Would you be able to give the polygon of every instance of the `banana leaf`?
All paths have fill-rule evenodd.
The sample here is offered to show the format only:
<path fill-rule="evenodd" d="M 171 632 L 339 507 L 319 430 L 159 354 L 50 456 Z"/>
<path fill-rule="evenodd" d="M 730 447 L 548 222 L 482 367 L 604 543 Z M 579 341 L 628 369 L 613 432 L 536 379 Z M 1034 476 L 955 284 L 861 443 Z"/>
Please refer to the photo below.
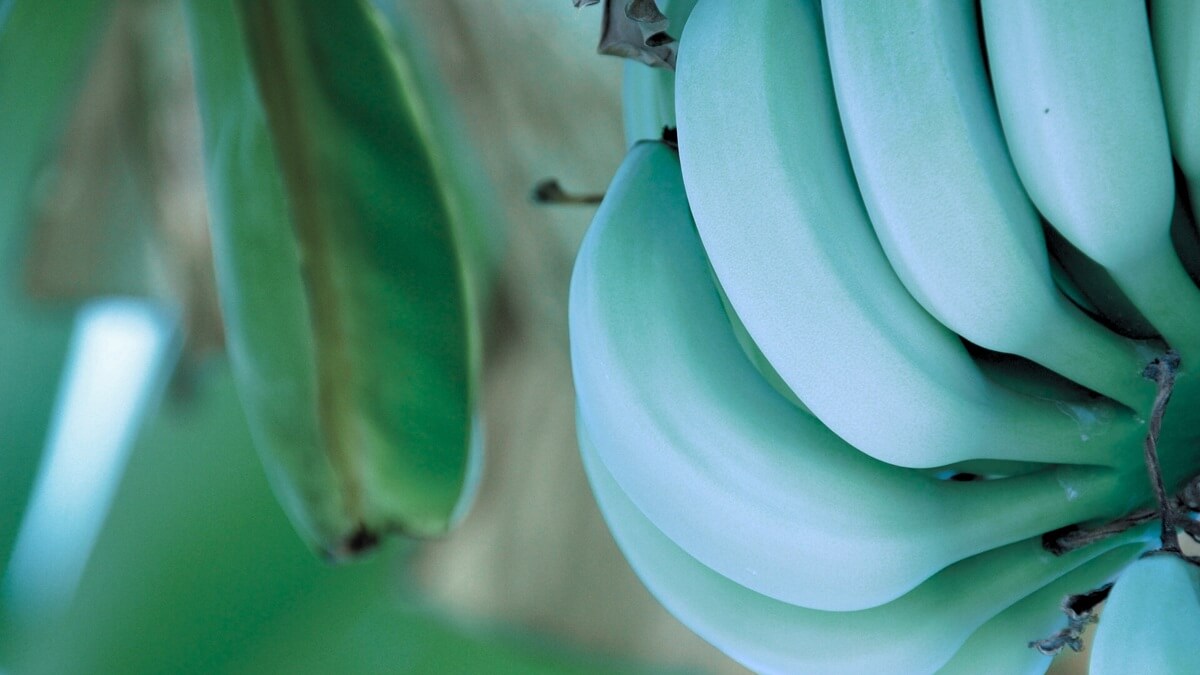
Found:
<path fill-rule="evenodd" d="M 188 3 L 203 128 L 215 265 L 229 348 L 241 395 L 260 452 L 281 502 L 306 540 L 333 560 L 353 556 L 391 531 L 427 537 L 445 532 L 462 514 L 478 474 L 479 434 L 474 422 L 479 348 L 475 304 L 459 243 L 458 213 L 445 188 L 404 64 L 390 49 L 368 6 L 360 2 L 216 2 Z"/>

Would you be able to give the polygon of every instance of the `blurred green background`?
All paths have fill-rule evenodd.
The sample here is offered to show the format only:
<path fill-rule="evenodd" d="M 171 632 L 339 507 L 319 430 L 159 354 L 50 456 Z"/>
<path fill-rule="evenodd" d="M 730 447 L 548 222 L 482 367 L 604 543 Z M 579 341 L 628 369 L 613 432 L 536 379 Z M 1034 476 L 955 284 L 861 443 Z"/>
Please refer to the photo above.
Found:
<path fill-rule="evenodd" d="M 419 45 L 460 130 L 494 192 L 496 212 L 485 239 L 492 265 L 485 328 L 486 471 L 474 510 L 447 541 L 391 544 L 365 562 L 332 568 L 305 548 L 273 499 L 248 435 L 222 347 L 220 317 L 212 287 L 196 107 L 181 7 L 171 0 L 54 1 L 0 0 L 0 26 L 20 12 L 39 29 L 20 37 L 0 30 L 0 118 L 10 125 L 0 141 L 0 453 L 0 559 L 6 564 L 0 608 L 0 673 L 444 673 L 744 672 L 667 616 L 631 575 L 595 510 L 575 449 L 565 310 L 572 257 L 593 210 L 587 207 L 538 207 L 528 199 L 533 183 L 550 175 L 579 191 L 602 191 L 621 158 L 618 61 L 594 54 L 600 15 L 557 0 L 377 3 L 400 39 Z M 80 317 L 107 315 L 109 297 L 128 297 L 170 330 L 159 335 L 159 356 L 104 379 L 71 413 L 93 425 L 93 441 L 133 420 L 127 458 L 90 465 L 104 443 L 82 443 L 68 472 L 79 491 L 66 501 L 52 495 L 48 455 L 67 384 L 97 360 L 67 363 L 89 324 Z M 125 386 L 142 378 L 147 398 L 144 417 L 113 409 Z M 55 70 L 74 74 L 77 86 L 59 100 L 44 75 Z M 20 537 L 23 563 L 10 565 Z M 97 518 L 94 543 L 85 516 Z"/>

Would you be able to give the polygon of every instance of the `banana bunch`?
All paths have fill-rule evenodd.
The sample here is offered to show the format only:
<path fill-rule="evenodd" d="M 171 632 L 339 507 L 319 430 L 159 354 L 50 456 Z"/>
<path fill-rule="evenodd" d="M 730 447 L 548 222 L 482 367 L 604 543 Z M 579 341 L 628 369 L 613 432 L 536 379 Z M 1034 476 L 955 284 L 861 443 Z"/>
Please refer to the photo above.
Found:
<path fill-rule="evenodd" d="M 1182 363 L 1157 447 L 1165 483 L 1172 490 L 1200 471 L 1200 386 L 1191 375 L 1200 361 L 1200 291 L 1194 282 L 1197 239 L 1185 185 L 1175 186 L 1174 156 L 1194 194 L 1199 176 L 1182 156 L 1195 133 L 1200 71 L 1186 49 L 1200 37 L 1200 15 L 1189 2 L 1150 4 L 1133 1 L 1085 3 L 854 0 L 673 1 L 664 7 L 680 40 L 676 73 L 641 74 L 624 89 L 630 148 L 581 247 L 571 286 L 570 327 L 580 447 L 600 507 L 632 567 L 663 604 L 696 632 L 757 672 L 1038 673 L 1049 659 L 1026 646 L 1061 624 L 1060 601 L 1106 582 L 1152 544 L 1153 534 L 1137 527 L 1056 556 L 1042 537 L 1061 528 L 1101 526 L 1151 502 L 1142 444 L 1158 391 L 1146 368 L 1174 349 Z M 677 123 L 677 148 L 654 138 Z"/>
<path fill-rule="evenodd" d="M 393 531 L 422 537 L 440 534 L 454 523 L 471 497 L 479 466 L 476 389 L 479 335 L 459 222 L 467 205 L 448 192 L 446 159 L 431 141 L 431 117 L 415 87 L 413 69 L 391 49 L 371 7 L 363 1 L 339 2 L 304 1 L 195 0 L 187 5 L 200 97 L 217 278 L 231 360 L 241 399 L 273 487 L 301 534 L 320 552 L 333 560 L 354 556 Z"/>

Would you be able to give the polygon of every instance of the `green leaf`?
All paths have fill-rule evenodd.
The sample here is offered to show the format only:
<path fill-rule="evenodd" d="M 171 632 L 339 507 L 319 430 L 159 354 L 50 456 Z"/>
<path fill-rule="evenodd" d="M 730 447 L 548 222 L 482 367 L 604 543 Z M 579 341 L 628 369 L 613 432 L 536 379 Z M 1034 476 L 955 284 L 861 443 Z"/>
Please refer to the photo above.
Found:
<path fill-rule="evenodd" d="M 452 214 L 413 106 L 405 68 L 389 50 L 369 8 L 360 2 L 246 2 L 218 1 L 188 3 L 203 121 L 215 263 L 229 346 L 242 399 L 274 486 L 301 533 L 334 558 L 356 553 L 392 530 L 425 537 L 443 533 L 453 524 L 473 483 L 478 461 L 474 427 L 478 332 Z"/>

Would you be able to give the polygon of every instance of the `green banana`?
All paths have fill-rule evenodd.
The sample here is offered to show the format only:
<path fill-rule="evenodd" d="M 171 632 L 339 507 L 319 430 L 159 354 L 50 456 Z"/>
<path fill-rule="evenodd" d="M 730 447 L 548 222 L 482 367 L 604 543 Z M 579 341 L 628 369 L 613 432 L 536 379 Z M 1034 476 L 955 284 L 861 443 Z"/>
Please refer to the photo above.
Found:
<path fill-rule="evenodd" d="M 1117 580 L 1104 606 L 1092 648 L 1088 671 L 1093 675 L 1115 675 L 1170 674 L 1195 672 L 1200 658 L 1197 637 L 1200 633 L 1200 569 L 1196 564 L 1176 555 L 1159 553 L 1140 559 L 1128 567 Z"/>
<path fill-rule="evenodd" d="M 1150 12 L 1153 44 L 1172 151 L 1186 178 L 1193 210 L 1200 209 L 1200 123 L 1196 123 L 1200 116 L 1200 5 L 1190 0 L 1153 0 L 1150 4 Z"/>
<path fill-rule="evenodd" d="M 945 566 L 981 552 L 1103 514 L 1119 516 L 1144 481 L 1144 474 L 1093 467 L 1050 467 L 1009 479 L 965 483 L 937 480 L 921 472 L 885 464 L 860 453 L 776 392 L 744 356 L 730 327 L 693 226 L 675 152 L 663 143 L 641 142 L 633 148 L 612 183 L 580 251 L 572 281 L 570 307 L 572 359 L 579 411 L 597 451 L 619 484 L 647 518 L 689 554 L 737 583 L 779 600 L 825 610 L 855 610 L 896 599 Z"/>
<path fill-rule="evenodd" d="M 633 60 L 626 60 L 623 67 L 622 80 L 622 103 L 624 130 L 627 145 L 631 147 L 639 140 L 652 140 L 660 138 L 664 127 L 675 127 L 674 72 L 663 68 L 653 68 Z M 697 0 L 659 0 L 658 7 L 668 19 L 668 31 L 673 37 L 678 38 Z"/>
<path fill-rule="evenodd" d="M 727 296 L 721 288 L 718 280 L 709 268 L 710 276 L 717 291 L 730 326 L 743 352 L 759 373 L 779 394 L 783 396 L 798 409 L 810 415 L 811 412 L 787 385 L 765 356 L 753 341 L 745 327 L 730 304 Z"/>
<path fill-rule="evenodd" d="M 445 532 L 461 514 L 478 475 L 479 437 L 476 423 L 478 332 L 458 248 L 454 205 L 447 202 L 427 141 L 426 117 L 403 61 L 391 51 L 365 2 L 192 0 L 188 11 L 200 96 L 215 259 L 231 357 L 244 406 L 271 482 L 298 530 L 316 547 L 334 559 L 356 554 L 392 530 L 425 537 Z"/>
<path fill-rule="evenodd" d="M 1184 266 L 1188 271 L 1194 282 L 1200 283 L 1200 235 L 1193 217 L 1183 201 L 1184 195 L 1181 191 L 1177 196 L 1176 206 L 1172 226 L 1172 238 L 1177 251 Z"/>
<path fill-rule="evenodd" d="M 1046 241 L 1050 253 L 1060 265 L 1065 275 L 1093 309 L 1093 315 L 1105 323 L 1113 332 L 1142 341 L 1150 341 L 1158 336 L 1157 330 L 1143 315 L 1114 280 L 1110 272 L 1090 258 L 1059 233 L 1051 229 L 1046 229 Z"/>
<path fill-rule="evenodd" d="M 1181 355 L 1185 366 L 1200 354 L 1200 294 L 1174 252 L 1169 232 L 1174 204 L 1174 179 L 1166 119 L 1155 66 L 1145 5 L 1141 0 L 1110 0 L 1087 2 L 1028 0 L 985 0 L 981 3 L 990 69 L 1005 137 L 1018 172 L 1034 203 L 1056 230 L 1109 273 L 1133 303 Z"/>
<path fill-rule="evenodd" d="M 937 671 L 938 675 L 1032 675 L 1045 673 L 1050 665 L 1052 657 L 1030 647 L 1031 642 L 1045 638 L 1060 628 L 1065 618 L 1059 608 L 1067 596 L 1088 592 L 1109 579 L 1088 569 L 1070 573 L 1038 590 L 991 619 L 974 633 L 947 664 Z"/>
<path fill-rule="evenodd" d="M 1010 544 L 951 566 L 901 598 L 875 608 L 849 612 L 827 612 L 793 605 L 760 595 L 700 564 L 659 532 L 622 490 L 588 440 L 590 431 L 582 420 L 578 429 L 584 464 L 600 509 L 630 565 L 658 600 L 689 628 L 747 667 L 762 673 L 929 673 L 944 665 L 978 628 L 1029 593 L 1075 571 L 1071 584 L 1085 587 L 1110 577 L 1143 549 L 1138 533 L 1129 533 L 1060 557 L 1045 553 L 1038 540 Z"/>
<path fill-rule="evenodd" d="M 1048 660 L 1026 644 L 1054 633 L 1062 597 L 1098 586 L 1145 549 L 1150 527 L 1135 528 L 1055 558 L 1041 537 L 1063 525 L 1102 526 L 1148 503 L 1142 445 L 1156 387 L 1144 379 L 1145 365 L 1174 347 L 1185 363 L 1157 444 L 1166 489 L 1171 493 L 1200 470 L 1195 448 L 1200 384 L 1190 377 L 1190 354 L 1200 354 L 1200 292 L 1173 247 L 1178 243 L 1195 273 L 1195 238 L 1184 205 L 1177 206 L 1169 143 L 1179 144 L 1188 113 L 1163 112 L 1144 7 L 1135 3 L 983 2 L 983 21 L 970 0 L 850 3 L 839 0 L 698 1 L 682 32 L 675 78 L 625 82 L 629 149 L 580 249 L 571 286 L 570 331 L 580 450 L 602 512 L 635 572 L 675 617 L 744 665 L 763 672 L 1037 672 Z M 1179 55 L 1191 38 L 1155 25 L 1156 47 L 1175 60 L 1167 107 L 1176 106 L 1194 67 Z M 679 155 L 657 139 L 673 84 Z"/>
<path fill-rule="evenodd" d="M 935 321 L 908 293 L 883 255 L 861 202 L 841 136 L 818 11 L 814 3 L 768 0 L 748 6 L 700 0 L 684 30 L 677 62 L 677 106 L 680 155 L 689 202 L 714 271 L 750 335 L 788 385 L 818 418 L 858 450 L 900 466 L 931 467 L 977 458 L 1104 464 L 1136 462 L 1139 456 L 1119 447 L 1141 434 L 1138 422 L 1122 410 L 1103 404 L 1068 410 L 994 386 L 981 375 L 957 336 Z"/>
<path fill-rule="evenodd" d="M 941 322 L 965 338 L 988 349 L 1022 355 L 1138 411 L 1150 408 L 1154 386 L 1140 375 L 1149 359 L 1130 341 L 1118 337 L 1080 311 L 1057 290 L 1052 279 L 1040 219 L 1023 190 L 1007 152 L 984 67 L 973 0 L 919 0 L 914 2 L 825 0 L 821 5 L 834 89 L 853 167 L 870 219 L 893 268 L 914 297 Z"/>

